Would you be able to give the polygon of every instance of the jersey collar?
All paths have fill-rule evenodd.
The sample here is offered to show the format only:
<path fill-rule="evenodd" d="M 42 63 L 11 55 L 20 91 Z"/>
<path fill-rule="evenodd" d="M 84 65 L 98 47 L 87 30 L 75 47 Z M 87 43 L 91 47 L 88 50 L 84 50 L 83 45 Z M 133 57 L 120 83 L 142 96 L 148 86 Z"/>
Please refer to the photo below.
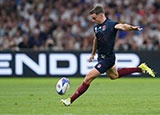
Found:
<path fill-rule="evenodd" d="M 108 17 L 106 17 L 106 20 L 102 23 L 97 25 L 99 25 L 99 26 L 104 24 L 106 21 L 107 23 Z"/>

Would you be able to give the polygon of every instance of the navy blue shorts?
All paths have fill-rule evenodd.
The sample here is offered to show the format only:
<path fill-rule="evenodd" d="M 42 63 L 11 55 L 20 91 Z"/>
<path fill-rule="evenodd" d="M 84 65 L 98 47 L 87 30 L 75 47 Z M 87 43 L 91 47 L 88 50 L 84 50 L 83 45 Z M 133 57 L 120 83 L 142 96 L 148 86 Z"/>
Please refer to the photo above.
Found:
<path fill-rule="evenodd" d="M 103 73 L 110 69 L 115 63 L 115 56 L 113 57 L 108 59 L 100 58 L 99 56 L 98 61 L 98 62 L 95 66 L 96 69 L 101 73 Z"/>

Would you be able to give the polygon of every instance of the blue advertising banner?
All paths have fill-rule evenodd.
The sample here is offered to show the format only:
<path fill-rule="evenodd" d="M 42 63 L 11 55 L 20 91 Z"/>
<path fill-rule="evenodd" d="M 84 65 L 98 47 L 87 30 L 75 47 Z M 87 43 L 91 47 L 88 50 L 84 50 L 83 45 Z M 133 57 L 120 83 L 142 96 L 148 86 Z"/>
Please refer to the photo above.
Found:
<path fill-rule="evenodd" d="M 77 77 L 84 76 L 94 67 L 97 62 L 96 57 L 98 56 L 96 55 L 94 60 L 90 63 L 89 64 L 88 60 L 90 56 L 90 52 L 48 52 L 28 51 L 22 51 L 20 52 L 0 52 L 0 77 L 55 77 L 62 76 Z M 160 64 L 160 60 L 159 62 L 160 56 L 160 52 L 119 52 L 117 53 L 116 54 L 116 61 L 117 69 L 127 67 L 136 67 L 141 63 L 145 62 L 152 68 L 157 72 L 157 76 L 159 76 Z M 140 73 L 135 73 L 131 75 L 134 76 L 147 76 L 149 75 L 138 74 Z"/>

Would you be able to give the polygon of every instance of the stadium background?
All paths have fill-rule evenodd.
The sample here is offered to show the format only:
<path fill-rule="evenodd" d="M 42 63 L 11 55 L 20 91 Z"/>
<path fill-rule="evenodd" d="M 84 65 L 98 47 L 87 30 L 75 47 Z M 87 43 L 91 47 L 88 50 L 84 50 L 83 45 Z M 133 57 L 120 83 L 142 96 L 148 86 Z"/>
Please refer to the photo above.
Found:
<path fill-rule="evenodd" d="M 124 51 L 128 50 L 141 51 L 160 51 L 160 23 L 160 5 L 159 0 L 136 0 L 132 1 L 128 0 L 70 0 L 68 3 L 68 0 L 0 0 L 0 47 L 1 50 L 7 50 L 18 51 L 23 49 L 42 50 L 60 51 L 69 50 L 73 50 L 77 51 L 82 50 L 82 51 L 91 50 L 92 46 L 93 32 L 93 23 L 90 21 L 91 19 L 88 14 L 90 9 L 96 4 L 102 4 L 105 8 L 106 15 L 112 19 L 122 23 L 126 23 L 134 25 L 139 25 L 145 29 L 141 32 L 128 32 L 120 31 L 118 37 L 115 47 L 115 50 L 120 50 Z"/>
<path fill-rule="evenodd" d="M 159 91 L 160 85 L 159 77 L 160 55 L 160 0 L 0 0 L 0 78 L 0 104 L 0 115 L 160 115 L 160 95 Z M 129 32 L 119 31 L 115 45 L 115 51 L 124 55 L 130 53 L 136 54 L 139 58 L 140 62 L 145 62 L 157 72 L 157 75 L 155 79 L 145 78 L 150 76 L 140 74 L 134 79 L 130 75 L 129 78 L 112 81 L 105 77 L 97 78 L 87 93 L 72 106 L 68 108 L 63 107 L 59 102 L 60 98 L 65 98 L 72 95 L 75 90 L 80 85 L 83 80 L 84 75 L 79 74 L 80 72 L 80 57 L 81 53 L 90 53 L 92 48 L 93 30 L 93 24 L 89 15 L 89 11 L 95 4 L 100 4 L 104 6 L 107 17 L 122 23 L 126 23 L 134 25 L 140 25 L 144 30 L 140 32 Z M 53 64 L 49 59 L 50 54 L 67 54 L 74 54 L 78 60 L 78 68 L 77 73 L 73 74 L 50 74 L 50 69 L 49 64 Z M 71 87 L 68 93 L 62 97 L 56 94 L 55 87 L 57 82 L 61 76 L 65 76 L 70 77 Z M 39 55 L 43 53 L 46 57 L 46 74 L 39 75 L 35 71 L 39 68 L 44 69 L 40 64 Z M 69 66 L 69 61 L 63 60 L 59 64 L 60 67 L 64 68 Z M 21 69 L 16 69 L 18 60 L 15 59 L 23 60 L 19 65 L 23 65 Z M 29 62 L 35 62 L 29 64 L 25 59 L 31 59 Z M 24 60 L 17 56 L 24 55 Z M 124 61 L 133 62 L 124 59 Z M 16 72 L 21 74 L 17 76 Z"/>
<path fill-rule="evenodd" d="M 67 0 L 0 0 L 0 48 L 2 56 L 6 51 L 11 52 L 13 56 L 12 56 L 10 60 L 1 59 L 1 69 L 2 73 L 1 76 L 5 75 L 5 68 L 10 68 L 14 69 L 16 66 L 14 58 L 14 54 L 19 52 L 28 51 L 31 55 L 31 60 L 34 56 L 37 64 L 40 63 L 36 57 L 35 57 L 34 52 L 37 54 L 41 51 L 48 53 L 61 52 L 73 52 L 80 55 L 81 52 L 91 52 L 92 47 L 93 31 L 93 24 L 89 15 L 89 10 L 96 4 L 100 4 L 104 6 L 105 10 L 107 16 L 112 19 L 122 23 L 126 23 L 134 25 L 140 25 L 144 30 L 139 32 L 137 31 L 129 32 L 119 31 L 115 45 L 115 51 L 123 53 L 130 52 L 134 52 L 139 54 L 140 59 L 139 63 L 145 62 L 152 67 L 155 71 L 159 71 L 159 61 L 157 61 L 160 57 L 160 16 L 160 4 L 159 0 L 136 0 L 132 1 L 128 0 L 70 0 L 70 2 Z M 153 54 L 150 52 L 154 52 L 154 56 L 152 60 L 148 57 L 146 60 L 147 54 Z M 11 62 L 6 65 L 4 64 L 6 61 Z M 130 66 L 137 66 L 139 65 L 134 65 L 130 64 Z M 82 74 L 76 74 L 76 76 L 80 76 Z M 15 76 L 15 74 L 10 74 L 8 75 Z M 28 74 L 29 78 L 33 76 Z M 24 67 L 24 72 L 26 69 L 28 68 Z M 33 71 L 29 71 L 26 73 L 30 73 Z M 124 67 L 129 67 L 124 64 Z M 77 57 L 79 62 L 79 57 Z M 63 62 L 61 65 L 63 66 Z"/>

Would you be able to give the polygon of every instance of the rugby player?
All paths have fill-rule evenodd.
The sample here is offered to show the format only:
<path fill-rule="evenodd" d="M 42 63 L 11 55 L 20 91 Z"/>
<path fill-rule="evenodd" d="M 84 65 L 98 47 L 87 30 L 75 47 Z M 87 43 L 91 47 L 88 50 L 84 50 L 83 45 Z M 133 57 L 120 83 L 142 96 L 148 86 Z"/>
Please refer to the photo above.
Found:
<path fill-rule="evenodd" d="M 72 103 L 81 95 L 87 90 L 91 83 L 95 78 L 103 73 L 104 73 L 113 80 L 132 73 L 136 72 L 145 73 L 143 74 L 147 73 L 153 77 L 155 77 L 155 73 L 144 63 L 143 63 L 137 67 L 129 68 L 122 68 L 118 70 L 116 69 L 115 60 L 114 45 L 116 38 L 117 32 L 118 30 L 129 31 L 140 31 L 143 29 L 138 26 L 134 26 L 127 24 L 122 24 L 110 19 L 107 17 L 106 17 L 102 6 L 98 5 L 99 6 L 95 6 L 90 12 L 90 15 L 92 19 L 92 23 L 93 21 L 95 23 L 94 30 L 95 36 L 93 42 L 93 47 L 92 51 L 91 56 L 89 59 L 89 62 L 91 62 L 95 55 L 97 50 L 98 50 L 98 62 L 92 70 L 86 75 L 82 84 L 76 91 L 73 95 L 72 97 L 65 99 L 61 99 L 61 101 L 64 105 L 68 106 Z"/>

